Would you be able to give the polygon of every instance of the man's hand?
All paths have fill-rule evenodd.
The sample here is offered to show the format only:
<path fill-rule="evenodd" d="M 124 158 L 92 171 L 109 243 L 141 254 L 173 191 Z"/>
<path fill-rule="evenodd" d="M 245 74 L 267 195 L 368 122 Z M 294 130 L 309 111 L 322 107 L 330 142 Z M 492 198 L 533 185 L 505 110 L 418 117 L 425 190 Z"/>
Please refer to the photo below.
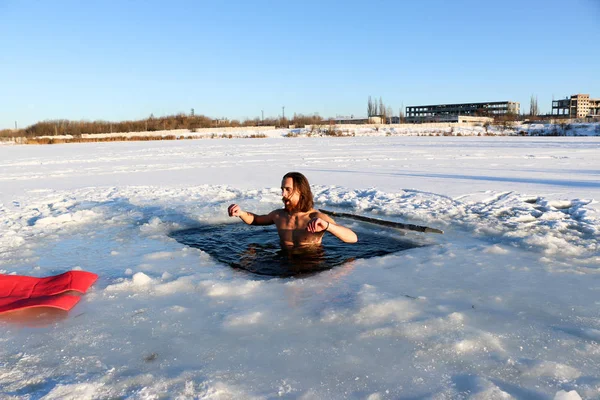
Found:
<path fill-rule="evenodd" d="M 235 204 L 231 204 L 228 208 L 228 215 L 231 217 L 240 217 L 242 211 L 239 205 Z"/>
<path fill-rule="evenodd" d="M 311 219 L 307 225 L 307 231 L 311 233 L 316 233 L 321 232 L 325 230 L 329 227 L 330 223 L 318 217 L 316 217 Z"/>

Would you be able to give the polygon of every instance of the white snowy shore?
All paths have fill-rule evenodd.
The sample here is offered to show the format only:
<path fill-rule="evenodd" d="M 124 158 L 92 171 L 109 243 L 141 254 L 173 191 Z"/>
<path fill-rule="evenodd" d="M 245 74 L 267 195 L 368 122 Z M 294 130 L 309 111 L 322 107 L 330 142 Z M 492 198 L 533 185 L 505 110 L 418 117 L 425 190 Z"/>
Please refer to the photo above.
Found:
<path fill-rule="evenodd" d="M 0 146 L 0 273 L 43 276 L 78 268 L 98 273 L 101 277 L 66 319 L 38 328 L 0 319 L 0 397 L 11 399 L 179 398 L 396 399 L 547 399 L 600 398 L 600 206 L 600 137 L 401 137 L 384 135 L 335 138 L 284 138 L 70 144 L 46 146 Z M 279 185 L 282 174 L 295 170 L 305 173 L 312 184 L 319 207 L 442 228 L 445 235 L 417 235 L 431 245 L 378 258 L 355 261 L 304 279 L 268 279 L 231 269 L 201 251 L 182 245 L 167 236 L 170 231 L 203 223 L 236 222 L 225 216 L 226 205 L 236 201 L 250 211 L 265 212 L 280 206 Z M 339 221 L 359 229 L 369 228 L 349 221 Z"/>
<path fill-rule="evenodd" d="M 277 128 L 273 126 L 255 127 L 204 128 L 195 130 L 182 129 L 140 132 L 125 132 L 90 134 L 82 134 L 80 138 L 88 141 L 108 139 L 128 140 L 135 138 L 207 139 L 236 138 L 275 138 L 341 136 L 427 136 L 431 137 L 446 136 L 552 136 L 561 137 L 600 136 L 600 123 L 534 123 L 513 122 L 497 125 L 489 125 L 481 123 L 439 123 L 417 124 L 383 124 L 349 125 L 345 124 L 335 125 L 322 124 L 293 129 Z M 42 136 L 31 139 L 50 139 L 68 141 L 75 138 L 71 135 L 57 135 L 55 136 Z M 0 145 L 16 144 L 23 144 L 27 142 L 25 136 L 4 141 L 0 140 Z"/>

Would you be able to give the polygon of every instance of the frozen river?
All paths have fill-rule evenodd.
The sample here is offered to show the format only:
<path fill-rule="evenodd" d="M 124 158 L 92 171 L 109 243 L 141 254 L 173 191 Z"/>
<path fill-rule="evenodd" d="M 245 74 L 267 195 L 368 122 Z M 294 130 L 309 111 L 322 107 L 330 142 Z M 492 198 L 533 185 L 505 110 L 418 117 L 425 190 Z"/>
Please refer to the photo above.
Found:
<path fill-rule="evenodd" d="M 71 144 L 43 146 L 0 146 L 0 273 L 45 276 L 77 268 L 97 273 L 101 277 L 69 314 L 48 314 L 23 322 L 5 315 L 0 321 L 0 397 L 9 399 L 202 398 L 373 399 L 552 399 L 561 395 L 591 399 L 600 397 L 600 250 L 599 246 L 600 138 L 450 137 L 354 137 L 350 138 L 284 138 Z M 226 206 L 233 202 L 260 213 L 280 207 L 280 179 L 287 171 L 302 171 L 310 180 L 318 207 L 440 228 L 444 235 L 395 232 L 403 240 L 410 239 L 426 245 L 379 257 L 358 259 L 308 277 L 267 279 L 222 263 L 199 247 L 190 247 L 170 237 L 171 232 L 213 224 L 242 222 L 226 217 Z M 359 231 L 371 228 L 348 220 L 342 222 Z"/>

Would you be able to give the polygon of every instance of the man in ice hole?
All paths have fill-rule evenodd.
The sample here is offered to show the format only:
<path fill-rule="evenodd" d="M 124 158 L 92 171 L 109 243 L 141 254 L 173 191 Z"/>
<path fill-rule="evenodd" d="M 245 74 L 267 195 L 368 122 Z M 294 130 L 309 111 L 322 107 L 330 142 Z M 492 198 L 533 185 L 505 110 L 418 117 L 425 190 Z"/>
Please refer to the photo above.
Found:
<path fill-rule="evenodd" d="M 282 197 L 284 208 L 275 210 L 266 215 L 258 215 L 244 211 L 236 204 L 231 204 L 228 208 L 229 217 L 238 217 L 248 225 L 276 225 L 282 247 L 287 248 L 298 248 L 317 245 L 321 243 L 325 231 L 329 232 L 344 242 L 351 243 L 357 242 L 357 235 L 350 229 L 338 224 L 330 217 L 314 209 L 313 197 L 309 183 L 305 176 L 297 172 L 289 172 L 283 177 L 281 185 Z"/>

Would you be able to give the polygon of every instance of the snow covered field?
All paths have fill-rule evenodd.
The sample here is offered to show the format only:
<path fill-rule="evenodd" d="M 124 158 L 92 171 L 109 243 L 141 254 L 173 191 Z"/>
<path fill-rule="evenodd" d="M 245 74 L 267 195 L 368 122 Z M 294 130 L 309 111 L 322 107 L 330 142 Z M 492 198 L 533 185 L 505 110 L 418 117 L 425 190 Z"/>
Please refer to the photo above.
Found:
<path fill-rule="evenodd" d="M 19 322 L 5 316 L 0 321 L 0 398 L 36 399 L 153 398 L 247 399 L 279 398 L 290 399 L 523 399 L 600 398 L 600 205 L 600 143 L 599 137 L 384 137 L 286 138 L 72 144 L 45 146 L 0 146 L 0 273 L 44 276 L 78 268 L 100 274 L 99 280 L 66 317 L 47 314 L 34 321 Z M 266 212 L 280 206 L 279 180 L 284 173 L 298 170 L 309 177 L 319 207 L 441 228 L 445 235 L 419 235 L 431 245 L 373 259 L 358 260 L 304 279 L 267 279 L 223 266 L 202 251 L 183 245 L 168 237 L 169 232 L 203 223 L 240 222 L 226 217 L 226 206 L 234 201 L 251 211 Z M 369 227 L 339 220 L 358 229 Z"/>

